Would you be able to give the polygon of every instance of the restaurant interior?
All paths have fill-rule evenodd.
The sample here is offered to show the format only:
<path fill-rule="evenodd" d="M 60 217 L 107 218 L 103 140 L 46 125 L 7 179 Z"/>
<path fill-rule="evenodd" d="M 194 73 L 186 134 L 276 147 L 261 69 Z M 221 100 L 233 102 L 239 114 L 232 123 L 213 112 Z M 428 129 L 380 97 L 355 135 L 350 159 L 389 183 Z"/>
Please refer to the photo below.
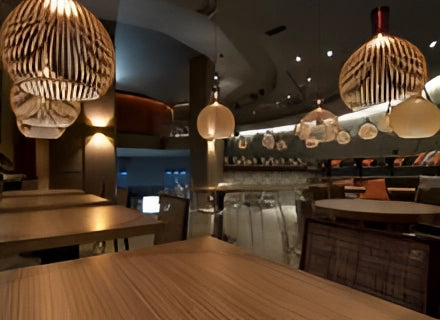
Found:
<path fill-rule="evenodd" d="M 96 0 L 0 0 L 0 299 L 0 319 L 440 319 L 440 36 L 435 18 L 440 2 L 435 0 L 371 0 L 367 1 L 289 0 L 109 0 L 104 3 Z"/>

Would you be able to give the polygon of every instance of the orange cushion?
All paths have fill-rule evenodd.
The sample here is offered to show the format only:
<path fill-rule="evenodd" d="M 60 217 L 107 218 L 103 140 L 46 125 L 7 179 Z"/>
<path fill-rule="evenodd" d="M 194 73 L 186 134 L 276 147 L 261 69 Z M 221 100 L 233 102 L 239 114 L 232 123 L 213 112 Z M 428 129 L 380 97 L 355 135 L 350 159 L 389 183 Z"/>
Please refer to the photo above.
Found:
<path fill-rule="evenodd" d="M 341 161 L 342 160 L 335 159 L 333 160 L 331 160 L 331 167 L 340 167 Z"/>
<path fill-rule="evenodd" d="M 383 200 L 389 200 L 389 198 L 388 193 L 386 188 L 385 179 L 370 179 L 366 181 L 365 186 L 366 189 L 364 193 L 360 194 L 360 198 L 366 199 Z"/>
<path fill-rule="evenodd" d="M 426 156 L 426 152 L 423 152 L 419 154 L 413 164 L 414 165 L 419 166 L 417 165 L 422 165 L 422 162 L 425 156 Z"/>

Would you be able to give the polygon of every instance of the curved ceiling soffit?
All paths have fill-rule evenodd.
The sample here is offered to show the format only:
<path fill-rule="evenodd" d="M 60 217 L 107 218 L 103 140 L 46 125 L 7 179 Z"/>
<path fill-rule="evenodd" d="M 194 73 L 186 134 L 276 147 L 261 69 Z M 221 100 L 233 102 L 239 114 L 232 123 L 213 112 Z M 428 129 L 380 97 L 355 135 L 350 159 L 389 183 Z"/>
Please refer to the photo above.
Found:
<path fill-rule="evenodd" d="M 122 23 L 118 23 L 115 32 L 116 62 L 116 89 L 123 91 L 135 93 L 156 99 L 165 102 L 170 105 L 188 102 L 189 86 L 188 78 L 189 70 L 189 60 L 201 54 L 182 43 L 160 32 Z"/>
<path fill-rule="evenodd" d="M 84 6 L 95 15 L 101 19 L 111 21 L 117 21 L 118 13 L 120 7 L 120 3 L 124 0 L 106 0 L 104 6 L 101 1 L 91 0 L 80 0 L 81 4 Z"/>
<path fill-rule="evenodd" d="M 242 10 L 234 10 L 237 6 L 230 6 L 226 1 L 218 1 L 217 11 L 213 16 L 213 20 L 217 23 L 230 40 L 235 45 L 238 50 L 246 59 L 253 71 L 250 78 L 246 79 L 248 86 L 248 94 L 255 96 L 250 99 L 243 99 L 239 92 L 233 98 L 237 100 L 243 100 L 244 104 L 248 103 L 252 104 L 257 103 L 256 99 L 262 102 L 269 102 L 259 94 L 261 88 L 266 96 L 275 89 L 277 82 L 277 69 L 274 62 L 265 48 L 262 38 L 264 34 L 259 35 L 255 33 L 255 26 L 253 20 L 249 20 L 249 16 L 244 18 Z"/>
<path fill-rule="evenodd" d="M 267 54 L 260 48 L 251 45 L 249 35 L 240 30 L 240 26 L 227 22 L 228 27 L 222 23 L 223 19 L 218 17 L 214 14 L 213 20 L 218 23 L 219 28 L 215 29 L 215 24 L 206 16 L 194 11 L 160 0 L 145 1 L 141 0 L 120 0 L 117 21 L 161 32 L 181 42 L 187 46 L 209 57 L 212 61 L 216 61 L 216 70 L 220 74 L 222 95 L 230 103 L 239 98 L 239 93 L 247 89 L 252 92 L 261 88 L 268 91 L 273 88 L 276 77 L 275 67 Z M 215 60 L 217 53 L 222 53 L 223 58 Z"/>

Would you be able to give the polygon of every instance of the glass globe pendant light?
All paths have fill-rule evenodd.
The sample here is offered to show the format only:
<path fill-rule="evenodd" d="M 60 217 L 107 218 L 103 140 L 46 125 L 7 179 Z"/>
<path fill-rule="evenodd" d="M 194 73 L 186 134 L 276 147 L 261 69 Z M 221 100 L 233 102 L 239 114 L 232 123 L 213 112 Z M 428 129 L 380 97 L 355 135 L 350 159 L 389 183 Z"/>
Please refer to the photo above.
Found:
<path fill-rule="evenodd" d="M 298 139 L 305 141 L 307 148 L 311 148 L 316 147 L 320 143 L 325 142 L 329 142 L 335 140 L 338 133 L 341 129 L 340 129 L 338 121 L 338 117 L 329 111 L 322 108 L 321 105 L 322 100 L 318 99 L 317 102 L 318 107 L 305 115 L 301 120 L 299 125 L 296 131 L 296 135 L 300 138 Z"/>
<path fill-rule="evenodd" d="M 397 135 L 402 138 L 426 138 L 435 135 L 440 129 L 440 111 L 436 105 L 419 95 L 415 95 L 404 101 L 391 109 L 389 116 L 389 120 L 390 126 Z"/>
<path fill-rule="evenodd" d="M 342 131 L 339 131 L 336 137 L 336 140 L 338 144 L 344 145 L 350 143 L 351 139 L 351 137 L 349 133 L 345 130 L 340 130 Z"/>
<path fill-rule="evenodd" d="M 23 0 L 6 18 L 1 29 L 0 51 L 3 65 L 9 74 L 13 82 L 24 92 L 45 100 L 84 101 L 97 99 L 105 94 L 107 90 L 113 82 L 114 76 L 114 48 L 110 37 L 101 22 L 90 12 L 75 0 Z"/>
<path fill-rule="evenodd" d="M 202 109 L 197 118 L 197 128 L 199 133 L 202 138 L 206 140 L 223 139 L 230 137 L 233 133 L 235 128 L 235 119 L 233 114 L 230 109 L 223 105 L 218 102 L 218 93 L 219 89 L 215 85 L 211 99 L 211 103 Z"/>
<path fill-rule="evenodd" d="M 386 102 L 395 105 L 415 94 L 420 94 L 427 80 L 427 66 L 425 58 L 421 51 L 409 41 L 388 34 L 388 25 L 389 7 L 380 7 L 372 11 L 373 30 L 374 34 L 372 39 L 364 44 L 352 54 L 344 64 L 339 74 L 339 91 L 342 99 L 349 108 L 354 110 Z"/>
<path fill-rule="evenodd" d="M 361 139 L 366 140 L 371 140 L 376 138 L 378 134 L 378 130 L 376 126 L 373 124 L 369 122 L 367 122 L 360 127 L 358 131 L 358 135 Z"/>

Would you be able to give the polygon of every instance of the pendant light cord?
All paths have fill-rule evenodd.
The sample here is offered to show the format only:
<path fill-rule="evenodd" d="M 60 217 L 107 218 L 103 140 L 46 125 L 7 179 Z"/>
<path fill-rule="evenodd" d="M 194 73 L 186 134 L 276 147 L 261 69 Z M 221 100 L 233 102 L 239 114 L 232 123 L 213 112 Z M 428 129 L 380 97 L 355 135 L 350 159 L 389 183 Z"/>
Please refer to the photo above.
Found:
<path fill-rule="evenodd" d="M 213 96 L 216 101 L 218 101 L 219 97 L 219 90 L 220 92 L 219 83 L 219 77 L 217 73 L 216 69 L 218 54 L 217 34 L 217 26 L 214 21 L 213 23 L 214 25 L 214 49 L 215 53 L 214 64 L 214 70 L 213 89 L 212 87 L 213 92 Z"/>
<path fill-rule="evenodd" d="M 317 24 L 318 34 L 317 36 L 318 40 L 318 44 L 317 63 L 318 70 L 317 75 L 317 102 L 320 101 L 320 107 L 323 102 L 322 95 L 320 91 L 320 81 L 321 61 L 320 57 L 321 51 L 321 32 L 320 13 L 320 0 L 318 0 L 317 20 Z"/>

